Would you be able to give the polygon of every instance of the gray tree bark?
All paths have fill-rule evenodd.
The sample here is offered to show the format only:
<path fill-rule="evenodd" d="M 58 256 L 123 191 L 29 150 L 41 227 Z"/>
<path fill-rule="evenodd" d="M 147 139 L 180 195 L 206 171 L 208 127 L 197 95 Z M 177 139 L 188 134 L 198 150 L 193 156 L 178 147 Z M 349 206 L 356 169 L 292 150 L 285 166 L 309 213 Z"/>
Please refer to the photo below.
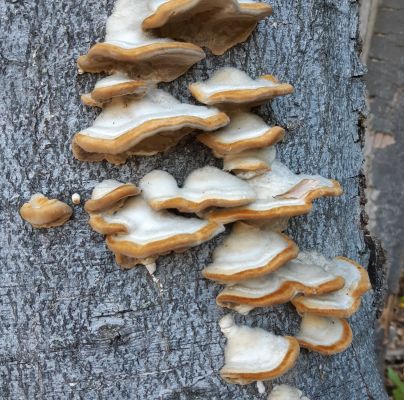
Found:
<path fill-rule="evenodd" d="M 143 268 L 123 272 L 118 269 L 101 236 L 90 230 L 83 207 L 75 207 L 74 219 L 62 228 L 35 231 L 18 217 L 18 209 L 33 193 L 38 192 L 69 202 L 72 193 L 79 192 L 86 199 L 97 181 L 107 178 L 136 182 L 153 168 L 164 168 L 180 180 L 197 167 L 219 163 L 203 145 L 188 137 L 170 153 L 148 158 L 135 158 L 120 168 L 104 163 L 89 164 L 74 161 L 69 142 L 75 131 L 91 124 L 96 112 L 81 106 L 79 95 L 92 87 L 96 78 L 89 75 L 76 76 L 75 60 L 104 35 L 105 20 L 113 5 L 111 0 L 25 1 L 7 0 L 0 3 L 0 56 L 2 98 L 0 105 L 1 144 L 0 301 L 0 398 L 9 399 L 263 399 L 254 385 L 243 387 L 227 384 L 220 379 L 218 372 L 223 363 L 224 340 L 217 324 L 223 313 L 214 303 L 219 286 L 202 279 L 200 271 L 209 261 L 212 251 L 221 238 L 181 254 L 172 254 L 159 259 L 157 275 L 162 287 L 155 284 Z M 263 22 L 247 43 L 238 46 L 221 57 L 209 56 L 177 81 L 165 86 L 183 101 L 192 101 L 186 85 L 197 79 L 205 79 L 220 66 L 237 66 L 253 76 L 270 72 L 295 86 L 297 92 L 256 110 L 268 121 L 286 127 L 290 133 L 279 147 L 279 157 L 296 172 L 318 173 L 339 179 L 346 192 L 341 198 L 317 200 L 311 215 L 293 219 L 289 232 L 303 250 L 318 250 L 329 256 L 346 255 L 369 267 L 374 290 L 365 296 L 360 311 L 350 319 L 355 337 L 352 346 L 339 356 L 325 357 L 303 350 L 295 368 L 277 381 L 299 386 L 312 400 L 325 399 L 357 400 L 386 398 L 374 351 L 373 327 L 383 290 L 383 276 L 375 245 L 366 231 L 362 195 L 365 183 L 361 173 L 363 132 L 362 123 L 365 114 L 363 69 L 358 57 L 358 3 L 350 0 L 273 0 L 274 16 Z M 265 328 L 279 334 L 294 334 L 298 331 L 299 318 L 290 304 L 269 309 L 256 310 L 247 317 L 237 317 L 238 321 Z M 269 391 L 273 382 L 265 384 Z"/>

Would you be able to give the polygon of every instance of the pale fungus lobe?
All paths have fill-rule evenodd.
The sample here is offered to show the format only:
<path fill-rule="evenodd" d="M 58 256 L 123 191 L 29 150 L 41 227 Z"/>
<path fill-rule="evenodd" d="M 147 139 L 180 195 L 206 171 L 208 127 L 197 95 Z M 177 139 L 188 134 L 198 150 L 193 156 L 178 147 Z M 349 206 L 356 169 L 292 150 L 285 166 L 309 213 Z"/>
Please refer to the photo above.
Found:
<path fill-rule="evenodd" d="M 319 316 L 309 313 L 303 315 L 301 323 L 300 330 L 296 337 L 301 347 L 326 355 L 332 355 L 343 351 L 349 347 L 352 341 L 352 331 L 349 324 L 346 320 L 332 317 Z"/>
<path fill-rule="evenodd" d="M 296 244 L 285 235 L 268 229 L 255 227 L 242 222 L 239 222 L 234 225 L 232 231 L 216 249 L 213 254 L 212 261 L 202 272 L 205 278 L 221 282 L 238 282 L 242 280 L 250 279 L 265 275 L 276 270 L 298 255 L 298 248 Z"/>
<path fill-rule="evenodd" d="M 247 109 L 264 103 L 275 97 L 293 93 L 294 89 L 293 86 L 287 83 L 280 83 L 273 75 L 264 75 L 256 79 L 252 79 L 244 72 L 232 67 L 226 67 L 216 71 L 207 81 L 194 83 L 188 87 L 194 97 L 202 103 L 209 105 L 215 105 L 221 108 L 235 109 Z"/>
<path fill-rule="evenodd" d="M 142 21 L 150 14 L 148 0 L 117 0 L 112 14 L 107 21 L 105 42 L 93 45 L 86 55 L 79 57 L 78 66 L 80 71 L 93 73 L 102 72 L 112 73 L 118 71 L 123 71 L 134 79 L 143 80 L 150 80 L 156 82 L 170 82 L 184 73 L 193 65 L 205 57 L 203 50 L 194 44 L 174 41 L 170 39 L 162 39 L 142 30 Z"/>
<path fill-rule="evenodd" d="M 104 103 L 110 102 L 113 98 L 125 96 L 134 99 L 139 99 L 145 96 L 148 88 L 147 82 L 145 81 L 134 80 L 128 77 L 128 74 L 117 72 L 110 76 L 104 78 L 97 82 L 93 90 L 89 93 L 81 96 L 81 100 L 85 105 L 102 108 Z"/>
<path fill-rule="evenodd" d="M 72 203 L 76 205 L 80 204 L 81 200 L 81 196 L 77 193 L 74 193 L 72 196 Z"/>
<path fill-rule="evenodd" d="M 309 398 L 304 395 L 302 391 L 294 387 L 287 385 L 283 384 L 281 385 L 276 385 L 271 392 L 268 397 L 267 400 L 310 400 Z"/>
<path fill-rule="evenodd" d="M 67 222 L 70 218 L 72 214 L 72 208 L 63 202 L 56 199 L 50 199 L 39 193 L 32 195 L 31 199 L 21 207 L 20 212 L 21 217 L 35 228 L 48 228 L 60 226 Z"/>
<path fill-rule="evenodd" d="M 324 178 L 317 175 L 297 175 L 290 171 L 287 167 L 277 160 L 272 162 L 270 171 L 248 180 L 249 185 L 254 189 L 257 195 L 257 199 L 253 202 L 245 206 L 237 207 L 226 209 L 217 209 L 209 210 L 204 217 L 223 223 L 229 223 L 239 220 L 259 220 L 283 217 L 289 217 L 308 213 L 311 209 L 313 200 L 320 197 L 329 196 L 337 196 L 342 194 L 342 189 L 338 182 L 334 180 Z"/>
<path fill-rule="evenodd" d="M 337 272 L 333 270 L 333 264 L 331 261 L 325 262 L 322 257 L 314 253 L 299 253 L 298 257 L 271 273 L 258 278 L 242 281 L 232 285 L 227 285 L 217 297 L 216 301 L 219 306 L 230 308 L 244 314 L 257 307 L 267 307 L 288 302 L 294 298 L 297 294 L 310 295 L 318 295 L 335 291 L 343 287 L 345 282 L 343 277 L 337 276 Z"/>
<path fill-rule="evenodd" d="M 180 189 L 174 177 L 165 171 L 157 170 L 151 172 L 143 177 L 139 185 L 142 190 L 144 197 L 153 209 L 159 210 L 164 209 L 174 208 L 184 212 L 188 212 L 197 213 L 209 207 L 231 207 L 248 204 L 255 200 L 256 196 L 254 190 L 244 181 L 215 167 L 205 166 L 205 167 L 195 170 L 187 177 L 182 187 Z"/>
<path fill-rule="evenodd" d="M 94 213 L 108 211 L 112 212 L 121 207 L 129 197 L 135 196 L 140 193 L 140 189 L 134 185 L 129 183 L 125 184 L 109 178 L 109 180 L 105 180 L 97 184 L 93 189 L 91 198 L 85 204 L 85 210 L 89 213 Z"/>
<path fill-rule="evenodd" d="M 196 246 L 212 238 L 223 231 L 224 227 L 219 224 L 195 218 L 187 218 L 163 211 L 154 211 L 142 197 L 138 195 L 127 199 L 121 207 L 113 213 L 106 212 L 90 214 L 90 225 L 95 231 L 107 235 L 106 241 L 109 248 L 125 266 L 129 265 L 144 264 L 143 260 L 157 257 L 172 251 L 183 251 L 191 247 Z"/>
<path fill-rule="evenodd" d="M 233 46 L 246 40 L 255 28 L 258 22 L 272 14 L 272 8 L 263 2 L 228 0 L 149 0 L 151 14 L 144 20 L 142 25 L 144 30 L 150 30 L 160 36 L 186 41 L 208 48 L 216 55 L 220 55 Z"/>
<path fill-rule="evenodd" d="M 110 103 L 106 104 L 101 113 L 91 126 L 77 133 L 73 139 L 73 152 L 76 158 L 83 161 L 100 161 L 104 159 L 115 164 L 123 163 L 130 155 L 152 155 L 166 150 L 176 145 L 180 139 L 194 130 L 209 131 L 216 130 L 228 124 L 229 120 L 228 116 L 217 109 L 181 103 L 167 92 L 159 89 L 152 89 L 140 100 L 122 97 L 113 99 Z"/>
<path fill-rule="evenodd" d="M 338 257 L 333 260 L 334 266 L 332 270 L 333 273 L 344 278 L 345 282 L 344 286 L 339 290 L 326 294 L 315 296 L 297 296 L 292 301 L 298 312 L 302 314 L 307 313 L 312 313 L 321 316 L 326 316 L 338 318 L 348 318 L 357 311 L 361 303 L 361 296 L 368 291 L 371 287 L 367 271 L 361 266 L 354 261 L 344 257 Z"/>
<path fill-rule="evenodd" d="M 221 377 L 228 382 L 243 385 L 251 383 L 255 381 L 265 381 L 281 376 L 293 367 L 300 352 L 299 344 L 295 338 L 287 336 L 277 336 L 260 328 L 253 328 L 246 326 L 240 326 L 236 325 L 233 318 L 229 314 L 221 319 L 220 323 L 220 327 L 227 340 L 224 357 L 226 362 L 220 372 Z"/>

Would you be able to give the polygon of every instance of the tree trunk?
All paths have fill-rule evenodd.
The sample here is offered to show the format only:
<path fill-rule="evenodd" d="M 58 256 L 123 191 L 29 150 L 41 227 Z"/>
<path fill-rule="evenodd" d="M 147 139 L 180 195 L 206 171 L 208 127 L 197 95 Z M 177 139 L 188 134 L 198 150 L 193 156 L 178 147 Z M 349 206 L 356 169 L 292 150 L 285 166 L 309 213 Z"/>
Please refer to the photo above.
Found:
<path fill-rule="evenodd" d="M 167 154 L 144 158 L 135 158 L 119 167 L 103 163 L 82 163 L 73 159 L 69 143 L 74 132 L 91 124 L 97 112 L 81 106 L 79 95 L 92 87 L 97 78 L 88 74 L 77 76 L 75 60 L 104 35 L 105 23 L 113 5 L 111 0 L 25 1 L 6 0 L 0 3 L 1 29 L 0 52 L 2 99 L 0 105 L 2 186 L 1 197 L 0 250 L 1 259 L 0 398 L 8 399 L 263 399 L 254 385 L 242 387 L 226 384 L 217 374 L 223 363 L 224 340 L 217 323 L 224 312 L 214 304 L 220 287 L 201 278 L 200 270 L 209 262 L 212 251 L 222 237 L 181 254 L 173 254 L 159 258 L 156 284 L 143 267 L 124 272 L 118 269 L 101 236 L 91 231 L 83 208 L 76 206 L 74 218 L 63 227 L 45 230 L 34 230 L 19 218 L 18 209 L 33 193 L 38 192 L 69 202 L 72 193 L 77 192 L 87 199 L 95 183 L 107 177 L 137 183 L 145 173 L 161 167 L 181 180 L 195 168 L 208 164 L 219 165 L 206 147 L 189 137 Z M 352 346 L 340 355 L 326 357 L 303 350 L 295 368 L 278 380 L 299 387 L 312 399 L 362 400 L 387 398 L 376 365 L 373 328 L 382 292 L 383 279 L 374 244 L 365 230 L 362 195 L 365 183 L 361 173 L 364 101 L 363 69 L 358 56 L 358 3 L 348 0 L 273 0 L 274 16 L 261 23 L 249 41 L 219 57 L 209 56 L 181 78 L 165 87 L 183 101 L 192 101 L 186 85 L 198 79 L 205 79 L 221 66 L 236 66 L 255 76 L 270 72 L 295 86 L 295 94 L 276 100 L 256 111 L 268 121 L 286 127 L 289 133 L 278 149 L 280 159 L 295 172 L 317 173 L 340 180 L 345 190 L 342 198 L 317 200 L 310 215 L 292 219 L 289 232 L 303 250 L 317 250 L 328 256 L 345 255 L 369 267 L 375 291 L 365 295 L 360 311 L 350 319 L 355 337 Z M 269 309 L 257 309 L 247 317 L 237 317 L 238 321 L 264 328 L 279 334 L 296 334 L 300 319 L 290 304 Z M 273 383 L 265 383 L 268 391 Z"/>

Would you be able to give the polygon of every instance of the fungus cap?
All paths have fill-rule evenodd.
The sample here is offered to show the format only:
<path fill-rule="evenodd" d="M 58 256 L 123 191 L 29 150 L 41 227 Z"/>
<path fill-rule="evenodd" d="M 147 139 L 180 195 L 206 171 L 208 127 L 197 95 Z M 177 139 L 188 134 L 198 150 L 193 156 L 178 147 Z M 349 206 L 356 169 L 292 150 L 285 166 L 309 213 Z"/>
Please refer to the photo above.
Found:
<path fill-rule="evenodd" d="M 72 208 L 63 202 L 56 199 L 50 199 L 39 193 L 31 195 L 31 199 L 21 207 L 20 212 L 21 217 L 35 228 L 47 228 L 61 226 L 69 220 L 72 214 Z"/>
<path fill-rule="evenodd" d="M 255 278 L 269 273 L 279 268 L 298 255 L 298 248 L 296 244 L 285 235 L 268 229 L 255 227 L 242 222 L 237 222 L 234 226 L 230 235 L 226 236 L 223 242 L 215 250 L 212 257 L 212 263 L 205 268 L 202 272 L 205 278 L 221 282 L 238 282 L 242 280 Z"/>
<path fill-rule="evenodd" d="M 229 314 L 221 319 L 220 324 L 221 329 L 227 340 L 225 351 L 225 364 L 220 371 L 220 376 L 228 382 L 243 385 L 256 381 L 263 381 L 276 378 L 286 373 L 289 369 L 293 367 L 300 352 L 300 348 L 296 339 L 292 337 L 287 337 L 277 336 L 260 328 L 253 328 L 246 326 L 239 326 L 235 325 L 234 320 Z"/>
<path fill-rule="evenodd" d="M 183 212 L 199 212 L 208 207 L 230 207 L 247 204 L 255 200 L 256 196 L 254 190 L 244 181 L 230 174 L 210 166 L 206 166 L 193 171 L 186 179 L 182 188 L 179 188 L 177 183 L 174 177 L 165 171 L 155 170 L 144 176 L 140 182 L 140 187 L 143 192 L 143 196 L 153 209 L 159 210 L 162 209 L 175 208 Z"/>
<path fill-rule="evenodd" d="M 296 175 L 290 171 L 287 167 L 276 159 L 271 166 L 271 171 L 256 177 L 248 180 L 249 185 L 254 189 L 257 195 L 256 201 L 246 206 L 237 207 L 226 209 L 214 209 L 207 212 L 206 217 L 212 220 L 224 223 L 229 223 L 238 220 L 251 220 L 268 219 L 282 217 L 294 216 L 308 213 L 312 207 L 312 201 L 317 198 L 325 196 L 337 196 L 342 194 L 342 190 L 338 182 L 334 180 L 324 178 L 317 175 Z"/>
<path fill-rule="evenodd" d="M 250 108 L 264 103 L 275 97 L 293 93 L 294 89 L 292 85 L 285 83 L 280 83 L 273 75 L 264 75 L 256 79 L 250 78 L 246 73 L 235 68 L 226 67 L 216 71 L 213 76 L 206 81 L 194 83 L 188 87 L 194 97 L 202 103 L 209 105 L 215 105 L 227 108 Z"/>
<path fill-rule="evenodd" d="M 233 285 L 227 285 L 222 292 L 220 292 L 216 299 L 219 306 L 231 308 L 244 314 L 257 307 L 267 307 L 288 302 L 294 298 L 297 294 L 310 295 L 318 295 L 335 291 L 341 289 L 344 285 L 344 279 L 340 276 L 335 275 L 332 269 L 333 265 L 332 262 L 324 262 L 319 255 L 312 253 L 299 253 L 298 257 L 271 273 L 258 278 L 239 282 Z"/>
<path fill-rule="evenodd" d="M 301 347 L 318 352 L 324 355 L 332 355 L 343 351 L 350 346 L 352 339 L 352 331 L 349 324 L 346 320 L 330 317 L 317 316 L 310 313 L 305 313 L 301 322 L 300 330 L 296 337 Z"/>
<path fill-rule="evenodd" d="M 193 44 L 158 38 L 142 30 L 141 26 L 143 19 L 149 14 L 148 0 L 117 0 L 112 15 L 107 19 L 106 37 L 105 42 L 93 45 L 86 55 L 79 57 L 78 62 L 79 70 L 86 72 L 107 72 L 124 71 L 134 78 L 142 80 L 150 80 L 156 82 L 168 82 L 175 79 L 187 71 L 191 66 L 205 57 L 203 50 L 199 47 Z"/>
<path fill-rule="evenodd" d="M 311 400 L 303 394 L 302 391 L 294 387 L 287 385 L 284 384 L 280 385 L 275 385 L 272 391 L 269 395 L 267 400 Z"/>
<path fill-rule="evenodd" d="M 347 318 L 357 311 L 361 302 L 361 296 L 371 288 L 368 274 L 366 270 L 354 261 L 344 257 L 338 257 L 333 260 L 334 264 L 333 272 L 338 275 L 343 277 L 345 281 L 344 287 L 334 292 L 317 296 L 297 296 L 292 301 L 298 312 L 302 314 L 307 313 L 311 313 L 322 316 L 326 316 L 338 318 Z"/>

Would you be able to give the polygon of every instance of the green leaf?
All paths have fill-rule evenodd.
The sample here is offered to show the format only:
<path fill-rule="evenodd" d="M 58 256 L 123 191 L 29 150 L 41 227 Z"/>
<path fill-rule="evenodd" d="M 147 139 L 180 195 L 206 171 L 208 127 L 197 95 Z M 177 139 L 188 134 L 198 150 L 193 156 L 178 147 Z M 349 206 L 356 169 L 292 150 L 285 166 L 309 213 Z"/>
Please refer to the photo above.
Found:
<path fill-rule="evenodd" d="M 393 392 L 393 399 L 396 400 L 404 400 L 404 393 L 398 389 L 394 389 Z"/>
<path fill-rule="evenodd" d="M 397 389 L 393 391 L 394 397 L 395 400 L 404 400 L 404 382 L 402 382 L 399 376 L 393 369 L 389 367 L 387 370 L 387 374 L 389 379 L 393 382 Z M 397 396 L 401 396 L 400 397 L 396 397 L 396 395 L 397 393 Z"/>

